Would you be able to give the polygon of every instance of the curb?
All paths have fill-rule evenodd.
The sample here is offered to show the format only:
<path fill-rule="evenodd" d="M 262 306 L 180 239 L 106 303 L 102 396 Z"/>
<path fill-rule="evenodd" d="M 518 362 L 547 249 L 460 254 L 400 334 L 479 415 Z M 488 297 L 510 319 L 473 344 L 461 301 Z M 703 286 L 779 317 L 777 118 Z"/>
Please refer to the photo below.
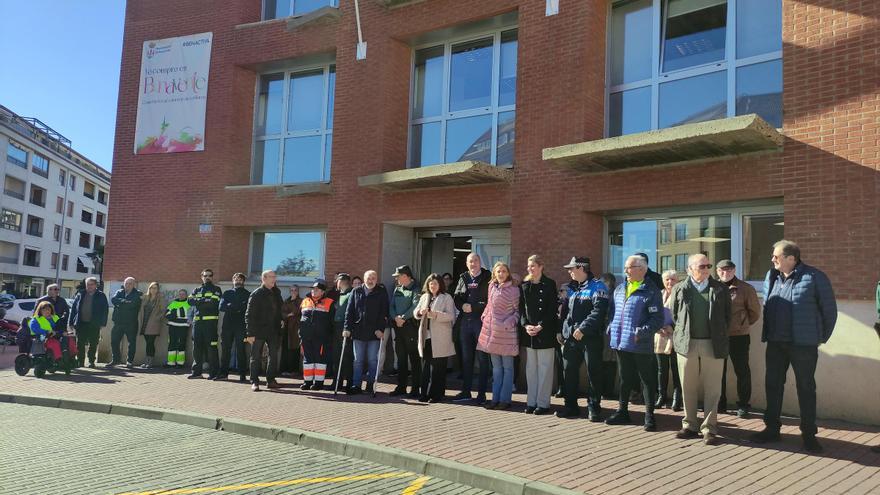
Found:
<path fill-rule="evenodd" d="M 221 417 L 142 406 L 101 401 L 88 401 L 41 396 L 0 393 L 0 403 L 6 403 L 67 409 L 87 412 L 111 414 L 153 420 L 159 420 L 292 444 L 325 452 L 368 461 L 497 493 L 509 495 L 571 495 L 582 493 L 549 484 L 449 460 L 367 442 L 293 428 L 281 427 L 239 419 Z"/>

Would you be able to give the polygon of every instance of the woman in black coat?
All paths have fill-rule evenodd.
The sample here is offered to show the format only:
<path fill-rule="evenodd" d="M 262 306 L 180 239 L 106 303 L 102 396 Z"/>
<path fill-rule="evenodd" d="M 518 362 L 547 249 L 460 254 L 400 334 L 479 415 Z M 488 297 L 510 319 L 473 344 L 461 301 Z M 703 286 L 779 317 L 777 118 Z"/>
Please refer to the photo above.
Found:
<path fill-rule="evenodd" d="M 524 332 L 519 342 L 526 347 L 527 407 L 524 412 L 539 415 L 549 414 L 554 372 L 556 337 L 559 327 L 557 313 L 557 287 L 554 281 L 543 274 L 544 264 L 538 255 L 533 255 L 528 258 L 527 267 L 528 274 L 521 287 L 522 295 L 520 303 L 521 326 Z"/>

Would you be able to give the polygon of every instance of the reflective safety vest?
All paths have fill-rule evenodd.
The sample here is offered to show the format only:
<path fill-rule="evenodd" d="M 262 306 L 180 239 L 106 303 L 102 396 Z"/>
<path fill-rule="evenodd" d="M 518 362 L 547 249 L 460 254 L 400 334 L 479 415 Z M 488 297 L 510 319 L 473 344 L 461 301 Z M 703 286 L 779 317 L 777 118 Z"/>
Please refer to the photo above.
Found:
<path fill-rule="evenodd" d="M 194 319 L 197 321 L 208 320 L 219 320 L 219 309 L 222 292 L 220 288 L 213 284 L 204 284 L 193 291 L 189 299 L 191 304 L 195 310 L 195 315 Z"/>
<path fill-rule="evenodd" d="M 30 325 L 30 331 L 31 335 L 51 335 L 55 330 L 55 324 L 60 318 L 56 315 L 52 315 L 52 320 L 51 321 L 45 317 L 41 316 L 32 319 Z"/>
<path fill-rule="evenodd" d="M 301 306 L 302 315 L 300 321 L 299 331 L 301 339 L 312 339 L 325 340 L 329 338 L 332 332 L 334 302 L 331 298 L 324 297 L 316 301 L 310 296 L 303 299 Z"/>
<path fill-rule="evenodd" d="M 166 318 L 169 326 L 189 327 L 189 324 L 187 318 L 187 314 L 190 308 L 189 302 L 186 300 L 183 301 L 175 299 L 168 306 L 166 310 Z"/>

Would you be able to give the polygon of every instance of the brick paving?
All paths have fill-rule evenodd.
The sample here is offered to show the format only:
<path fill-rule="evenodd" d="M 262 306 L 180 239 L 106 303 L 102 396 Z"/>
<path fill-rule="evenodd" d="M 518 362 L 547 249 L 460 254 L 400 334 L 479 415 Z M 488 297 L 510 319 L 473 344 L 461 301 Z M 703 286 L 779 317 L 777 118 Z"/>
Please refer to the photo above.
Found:
<path fill-rule="evenodd" d="M 880 428 L 833 421 L 820 421 L 819 436 L 826 451 L 821 455 L 808 455 L 802 448 L 796 419 L 785 421 L 782 443 L 764 447 L 747 443 L 746 436 L 763 427 L 759 414 L 743 421 L 730 414 L 720 416 L 723 445 L 707 447 L 698 440 L 680 441 L 673 436 L 680 427 L 681 414 L 665 409 L 658 411 L 659 432 L 645 433 L 639 425 L 609 427 L 603 423 L 522 414 L 520 406 L 508 411 L 488 411 L 476 406 L 455 403 L 427 404 L 387 396 L 393 385 L 381 384 L 375 400 L 366 395 L 333 397 L 332 392 L 300 392 L 298 379 L 281 378 L 281 391 L 253 393 L 247 384 L 184 379 L 182 374 L 117 370 L 81 370 L 68 377 L 62 375 L 40 380 L 16 376 L 9 366 L 15 351 L 11 349 L 0 356 L 0 392 L 120 402 L 237 418 L 330 434 L 426 454 L 590 493 L 625 494 L 699 493 L 762 494 L 801 493 L 880 493 L 880 456 L 867 448 L 880 443 Z M 643 419 L 643 407 L 630 406 L 635 423 Z M 515 405 L 524 406 L 524 395 L 514 394 Z M 603 401 L 606 414 L 615 403 Z"/>

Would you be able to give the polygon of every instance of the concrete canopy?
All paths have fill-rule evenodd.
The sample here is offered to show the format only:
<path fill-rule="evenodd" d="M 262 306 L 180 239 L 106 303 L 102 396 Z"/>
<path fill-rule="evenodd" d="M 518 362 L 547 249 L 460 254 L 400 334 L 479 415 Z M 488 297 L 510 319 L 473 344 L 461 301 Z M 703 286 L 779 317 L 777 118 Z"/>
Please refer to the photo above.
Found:
<path fill-rule="evenodd" d="M 543 160 L 561 166 L 568 167 L 587 173 L 596 173 L 722 158 L 759 152 L 781 151 L 783 144 L 783 135 L 756 114 L 741 116 L 683 125 L 669 128 L 543 149 Z"/>
<path fill-rule="evenodd" d="M 406 169 L 359 177 L 358 182 L 359 186 L 375 189 L 386 192 L 408 191 L 415 189 L 440 188 L 445 187 L 468 186 L 509 182 L 513 181 L 513 171 L 506 168 L 493 166 L 483 162 L 473 161 L 458 162 Z"/>

